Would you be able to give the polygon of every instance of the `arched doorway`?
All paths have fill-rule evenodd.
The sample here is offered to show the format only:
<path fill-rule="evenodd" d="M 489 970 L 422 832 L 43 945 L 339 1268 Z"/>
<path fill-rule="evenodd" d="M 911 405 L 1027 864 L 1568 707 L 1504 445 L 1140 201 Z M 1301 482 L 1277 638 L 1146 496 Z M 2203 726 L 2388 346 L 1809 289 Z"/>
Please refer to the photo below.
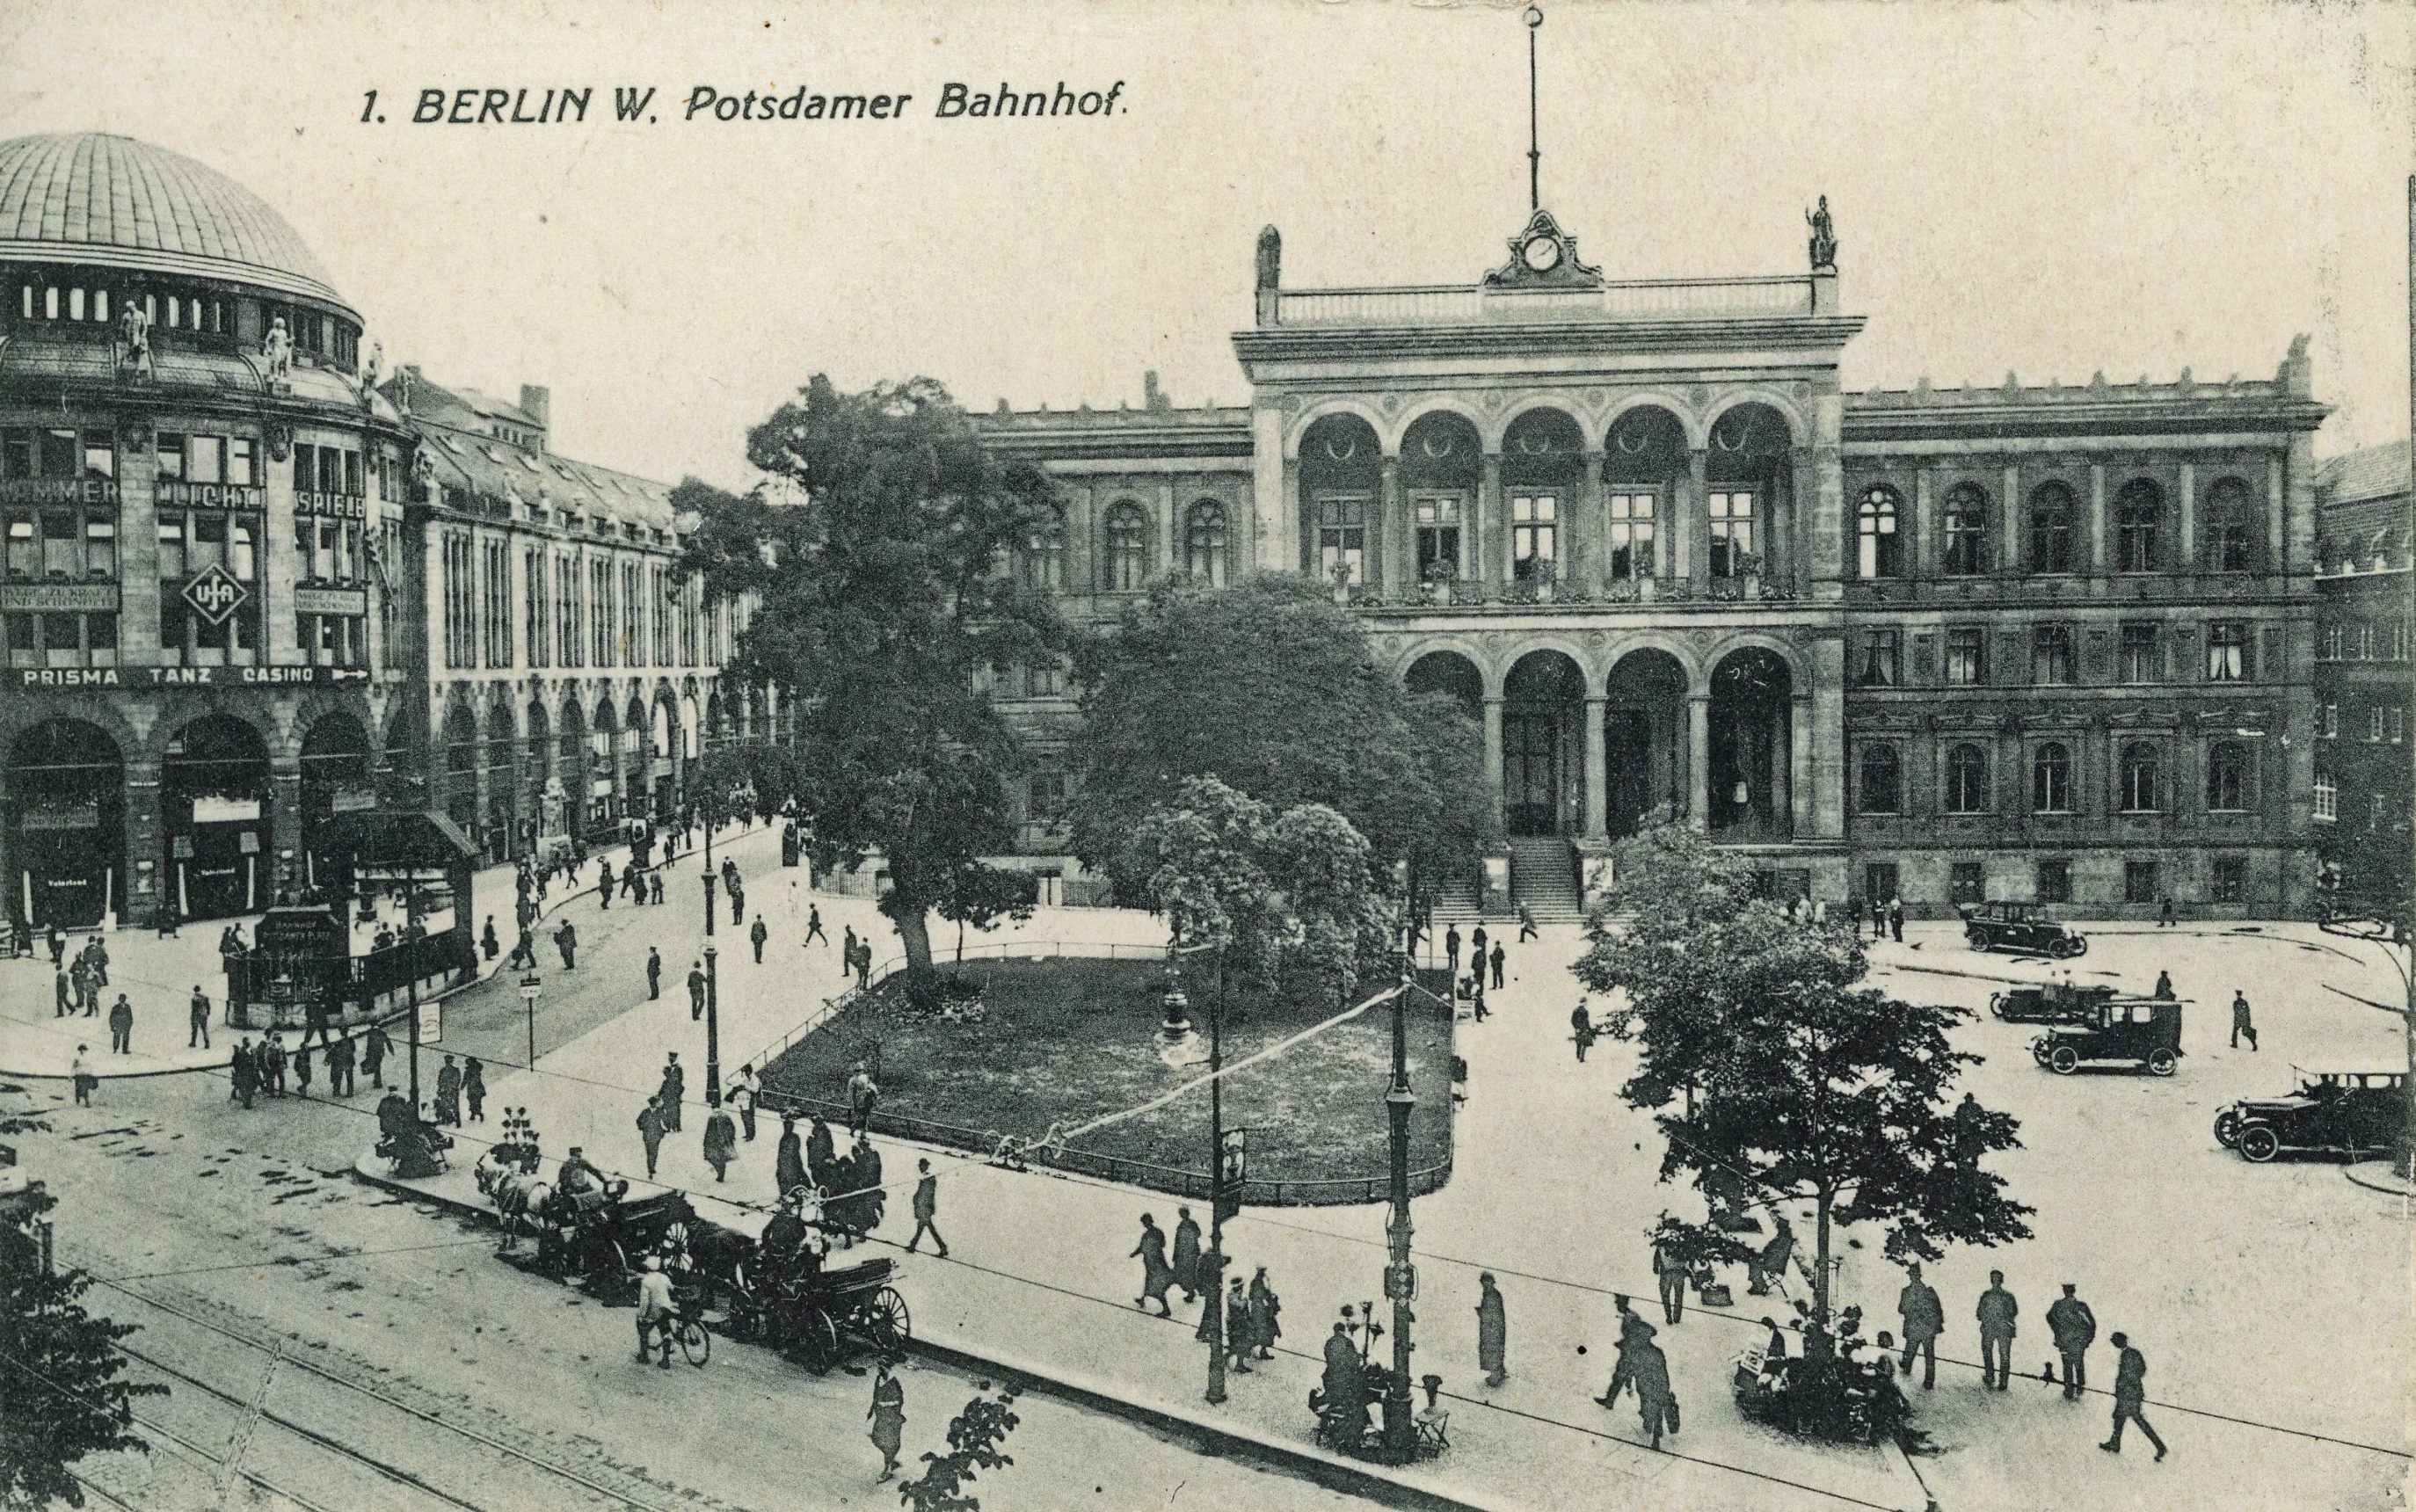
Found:
<path fill-rule="evenodd" d="M 654 816 L 658 822 L 667 820 L 675 810 L 681 777 L 680 745 L 677 734 L 677 720 L 672 694 L 666 689 L 659 691 L 650 708 L 653 769 Z"/>
<path fill-rule="evenodd" d="M 590 771 L 590 794 L 583 832 L 591 837 L 609 827 L 619 816 L 623 793 L 619 757 L 620 720 L 609 697 L 598 700 L 589 730 Z"/>
<path fill-rule="evenodd" d="M 1453 698 L 1472 719 L 1483 718 L 1483 676 L 1472 660 L 1465 655 L 1453 651 L 1433 651 L 1421 656 L 1404 672 L 1404 687 L 1412 696 L 1437 694 Z"/>
<path fill-rule="evenodd" d="M 1714 667 L 1711 679 L 1709 774 L 1711 831 L 1715 838 L 1748 842 L 1782 840 L 1791 838 L 1791 671 L 1784 658 L 1765 648 L 1750 647 L 1729 654 Z"/>
<path fill-rule="evenodd" d="M 585 833 L 584 816 L 591 795 L 591 755 L 586 733 L 584 712 L 574 696 L 563 703 L 554 774 L 564 796 L 563 811 L 559 817 L 560 832 L 575 840 Z"/>
<path fill-rule="evenodd" d="M 654 795 L 653 763 L 655 752 L 652 741 L 653 723 L 644 700 L 633 692 L 624 711 L 622 739 L 627 780 L 627 813 L 633 818 L 649 816 L 653 812 Z"/>
<path fill-rule="evenodd" d="M 1299 453 L 1303 552 L 1302 569 L 1324 582 L 1340 585 L 1368 585 L 1378 581 L 1376 507 L 1383 466 L 1378 438 L 1367 422 L 1355 415 L 1335 414 L 1319 418 L 1303 436 Z"/>
<path fill-rule="evenodd" d="M 515 722 L 506 691 L 499 685 L 494 690 L 487 713 L 485 753 L 487 772 L 487 794 L 483 826 L 477 837 L 483 863 L 491 865 L 511 860 L 518 853 L 520 801 Z"/>
<path fill-rule="evenodd" d="M 466 704 L 456 703 L 448 712 L 443 733 L 445 755 L 445 786 L 442 810 L 474 843 L 481 829 L 476 792 L 476 776 L 481 758 L 479 735 L 476 719 Z"/>
<path fill-rule="evenodd" d="M 349 892 L 355 853 L 341 827 L 331 824 L 338 815 L 375 809 L 377 801 L 366 729 L 349 714 L 329 713 L 313 721 L 306 733 L 299 757 L 303 886 L 340 896 Z"/>
<path fill-rule="evenodd" d="M 1502 723 L 1502 803 L 1509 833 L 1515 838 L 1577 834 L 1582 824 L 1581 715 L 1585 697 L 1582 674 L 1568 655 L 1551 649 L 1528 653 L 1514 665 L 1505 681 Z"/>
<path fill-rule="evenodd" d="M 528 853 L 533 856 L 541 855 L 546 839 L 561 832 L 562 791 L 552 776 L 554 752 L 551 725 L 542 701 L 532 699 L 526 707 L 522 764 L 522 783 L 529 799 L 521 819 Z"/>
<path fill-rule="evenodd" d="M 223 917 L 261 911 L 270 900 L 273 879 L 265 864 L 270 830 L 271 786 L 268 753 L 264 740 L 249 723 L 230 715 L 214 714 L 190 721 L 169 739 L 161 764 L 160 803 L 171 904 L 186 918 Z"/>
<path fill-rule="evenodd" d="M 1656 809 L 1675 817 L 1686 809 L 1685 704 L 1688 678 L 1677 658 L 1663 649 L 1650 648 L 1628 652 L 1615 663 L 1606 683 L 1607 833 L 1615 839 L 1637 831 Z"/>
<path fill-rule="evenodd" d="M 36 929 L 90 927 L 123 906 L 119 857 L 123 854 L 125 772 L 121 748 L 102 729 L 81 720 L 56 719 L 35 725 L 17 737 L 10 749 L 5 779 L 12 894 L 8 910 Z"/>

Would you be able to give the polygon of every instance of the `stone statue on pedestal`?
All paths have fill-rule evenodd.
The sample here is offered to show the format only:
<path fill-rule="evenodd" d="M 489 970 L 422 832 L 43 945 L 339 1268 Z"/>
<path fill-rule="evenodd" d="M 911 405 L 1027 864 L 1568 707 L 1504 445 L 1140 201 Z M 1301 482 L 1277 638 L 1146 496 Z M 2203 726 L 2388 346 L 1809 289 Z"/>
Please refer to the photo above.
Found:
<path fill-rule="evenodd" d="M 1806 212 L 1805 219 L 1810 227 L 1809 249 L 1811 267 L 1815 271 L 1835 271 L 1837 244 L 1825 195 L 1819 197 L 1817 208 Z"/>
<path fill-rule="evenodd" d="M 152 350 L 148 341 L 152 320 L 148 305 L 130 297 L 122 302 L 119 325 L 123 349 L 118 361 L 123 376 L 145 378 L 153 376 Z"/>
<path fill-rule="evenodd" d="M 263 342 L 261 354 L 266 368 L 266 379 L 273 384 L 282 384 L 289 379 L 293 342 L 282 316 L 274 317 Z"/>

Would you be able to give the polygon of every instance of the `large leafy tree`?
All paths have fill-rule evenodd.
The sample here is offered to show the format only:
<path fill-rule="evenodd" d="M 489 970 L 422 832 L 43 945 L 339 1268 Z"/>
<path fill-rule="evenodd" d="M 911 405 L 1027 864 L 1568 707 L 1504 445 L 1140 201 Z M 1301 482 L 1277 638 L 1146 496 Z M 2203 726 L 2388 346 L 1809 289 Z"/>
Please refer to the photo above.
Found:
<path fill-rule="evenodd" d="M 1825 1354 L 1833 1337 L 1830 1260 L 1836 1225 L 1881 1224 L 1889 1257 L 1936 1259 L 1947 1243 L 1988 1246 L 2027 1237 L 2029 1207 L 2013 1200 L 1986 1157 L 2018 1145 L 2016 1121 L 1970 1099 L 1955 1103 L 1956 1080 L 1979 1056 L 1953 1049 L 1949 1033 L 1969 1010 L 1908 1003 L 1860 984 L 1866 963 L 1849 931 L 1798 918 L 1748 892 L 1738 871 L 1695 836 L 1658 824 L 1615 853 L 1623 869 L 1576 972 L 1591 987 L 1618 993 L 1608 1014 L 1614 1032 L 1639 1041 L 1640 1067 L 1622 1092 L 1630 1105 L 1653 1111 L 1666 1142 L 1662 1171 L 1756 1202 L 1808 1202 L 1815 1217 L 1811 1348 Z M 1664 1222 L 1665 1231 L 1704 1254 L 1736 1254 L 1740 1247 L 1717 1226 Z M 1612 922 L 1624 900 L 1637 910 L 1625 927 Z"/>
<path fill-rule="evenodd" d="M 92 1314 L 82 1302 L 92 1282 L 80 1269 L 56 1273 L 44 1269 L 38 1245 L 27 1231 L 11 1223 L 0 1229 L 0 1506 L 36 1508 L 57 1504 L 84 1506 L 82 1484 L 70 1468 L 86 1456 L 149 1447 L 130 1428 L 127 1411 L 136 1397 L 166 1394 L 166 1386 L 125 1381 L 126 1357 L 114 1345 L 137 1328 Z M 12 1201 L 23 1218 L 37 1218 L 55 1206 L 55 1200 L 38 1187 Z M 0 1121 L 0 1133 L 30 1126 L 19 1122 Z"/>
<path fill-rule="evenodd" d="M 802 759 L 779 772 L 813 822 L 812 858 L 821 869 L 855 865 L 879 852 L 893 885 L 881 900 L 916 969 L 930 966 L 927 911 L 969 894 L 967 877 L 1013 842 L 1004 782 L 1019 768 L 1019 744 L 977 686 L 985 668 L 1060 655 L 1065 635 L 1052 602 L 999 567 L 1053 509 L 1051 486 L 1036 467 L 999 462 L 939 384 L 920 378 L 844 393 L 820 375 L 747 435 L 748 458 L 766 481 L 743 498 L 688 479 L 673 494 L 674 507 L 701 517 L 687 553 L 713 597 L 750 597 L 757 607 L 735 643 L 730 674 L 778 687 L 794 696 Z"/>
<path fill-rule="evenodd" d="M 1415 887 L 1462 874 L 1499 825 L 1482 781 L 1481 732 L 1448 696 L 1415 697 L 1374 660 L 1363 628 L 1333 602 L 1330 589 L 1295 578 L 1262 573 L 1231 587 L 1209 591 L 1172 582 L 1158 584 L 1115 630 L 1085 644 L 1079 660 L 1083 718 L 1072 750 L 1081 798 L 1071 824 L 1075 848 L 1085 863 L 1107 873 L 1123 897 L 1139 897 L 1154 864 L 1135 839 L 1139 824 L 1189 776 L 1212 775 L 1280 810 L 1318 803 L 1337 811 L 1366 840 L 1378 862 L 1410 861 Z"/>

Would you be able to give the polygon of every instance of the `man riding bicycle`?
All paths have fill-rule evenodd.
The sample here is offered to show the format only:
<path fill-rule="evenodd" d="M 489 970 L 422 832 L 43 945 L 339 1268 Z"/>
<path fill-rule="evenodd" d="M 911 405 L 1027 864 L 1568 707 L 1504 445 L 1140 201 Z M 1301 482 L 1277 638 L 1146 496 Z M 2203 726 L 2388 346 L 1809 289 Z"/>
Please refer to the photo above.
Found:
<path fill-rule="evenodd" d="M 658 1256 L 649 1254 L 643 1261 L 643 1272 L 639 1280 L 637 1318 L 637 1362 L 642 1364 L 649 1359 L 649 1334 L 658 1329 L 661 1336 L 660 1368 L 669 1369 L 680 1315 L 670 1279 Z"/>

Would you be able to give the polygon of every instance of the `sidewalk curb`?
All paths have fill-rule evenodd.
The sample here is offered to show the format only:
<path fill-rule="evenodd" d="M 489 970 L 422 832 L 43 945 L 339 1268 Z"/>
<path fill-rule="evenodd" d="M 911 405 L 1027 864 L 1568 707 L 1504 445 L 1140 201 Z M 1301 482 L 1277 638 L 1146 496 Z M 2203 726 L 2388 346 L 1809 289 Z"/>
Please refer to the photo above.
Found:
<path fill-rule="evenodd" d="M 1503 1512 L 1507 1505 L 1472 1502 L 1406 1483 L 1366 1465 L 1200 1416 L 1132 1401 L 1066 1377 L 959 1346 L 910 1338 L 907 1353 L 959 1370 L 993 1377 L 1080 1407 L 1135 1422 L 1154 1431 L 1194 1441 L 1210 1452 L 1303 1479 L 1329 1489 L 1413 1512 Z M 373 1151 L 360 1155 L 350 1169 L 354 1179 L 389 1194 L 492 1225 L 495 1215 L 490 1207 L 418 1188 L 370 1167 L 378 1159 Z"/>
<path fill-rule="evenodd" d="M 2357 1187 L 2397 1198 L 2405 1202 L 2416 1198 L 2416 1187 L 2401 1181 L 2398 1185 L 2387 1184 L 2398 1180 L 2394 1175 L 2378 1179 L 2359 1175 L 2359 1163 L 2342 1167 L 2342 1172 L 2346 1180 Z M 2376 1164 L 2383 1162 L 2363 1162 L 2360 1164 Z"/>

